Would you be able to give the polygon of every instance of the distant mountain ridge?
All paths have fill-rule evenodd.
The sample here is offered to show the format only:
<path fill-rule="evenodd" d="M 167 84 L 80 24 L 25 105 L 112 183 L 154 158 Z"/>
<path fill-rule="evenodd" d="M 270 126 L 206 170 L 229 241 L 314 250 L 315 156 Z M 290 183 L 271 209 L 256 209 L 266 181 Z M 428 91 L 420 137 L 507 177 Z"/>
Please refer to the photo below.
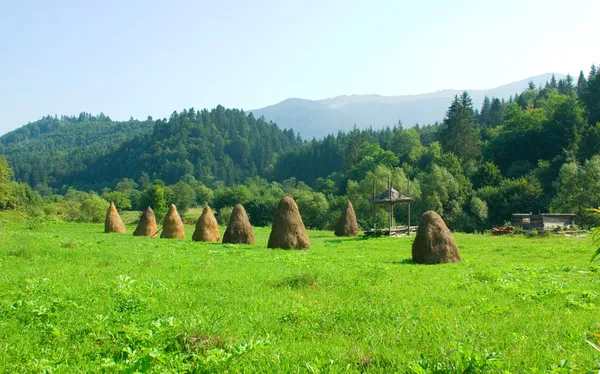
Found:
<path fill-rule="evenodd" d="M 275 122 L 282 128 L 291 128 L 305 138 L 320 138 L 332 133 L 349 130 L 355 125 L 362 129 L 371 126 L 376 129 L 388 126 L 392 126 L 401 120 L 404 125 L 409 127 L 418 124 L 430 124 L 443 119 L 452 99 L 464 91 L 468 91 L 472 97 L 475 108 L 480 109 L 485 96 L 508 100 L 510 96 L 521 92 L 527 88 L 529 82 L 533 81 L 536 86 L 550 80 L 553 74 L 557 80 L 565 78 L 566 75 L 556 73 L 547 73 L 490 89 L 480 90 L 455 90 L 451 89 L 416 95 L 385 96 L 372 94 L 366 95 L 345 95 L 319 100 L 311 100 L 296 98 L 287 99 L 279 103 L 259 109 L 249 110 L 257 117 L 264 116 L 267 120 Z"/>

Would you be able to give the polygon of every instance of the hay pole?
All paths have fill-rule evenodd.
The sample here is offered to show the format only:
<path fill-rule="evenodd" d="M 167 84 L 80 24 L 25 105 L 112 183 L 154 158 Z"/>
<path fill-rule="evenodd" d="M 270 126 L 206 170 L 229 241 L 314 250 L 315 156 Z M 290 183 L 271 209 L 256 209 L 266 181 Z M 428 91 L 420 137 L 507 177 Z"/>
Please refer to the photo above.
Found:
<path fill-rule="evenodd" d="M 161 232 L 163 230 L 164 226 L 162 227 L 155 233 L 150 237 L 152 238 L 154 237 Z"/>

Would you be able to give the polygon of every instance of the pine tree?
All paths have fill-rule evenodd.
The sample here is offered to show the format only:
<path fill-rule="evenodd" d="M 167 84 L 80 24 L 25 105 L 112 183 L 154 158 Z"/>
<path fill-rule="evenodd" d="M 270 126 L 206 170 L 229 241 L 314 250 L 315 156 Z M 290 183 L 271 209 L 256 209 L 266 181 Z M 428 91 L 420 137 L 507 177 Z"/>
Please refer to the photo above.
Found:
<path fill-rule="evenodd" d="M 550 80 L 549 88 L 556 89 L 558 89 L 558 85 L 554 74 L 552 74 L 551 81 Z"/>
<path fill-rule="evenodd" d="M 587 81 L 583 72 L 584 71 L 580 71 L 580 72 L 577 83 L 577 93 L 579 97 L 582 97 L 587 87 Z"/>
<path fill-rule="evenodd" d="M 469 159 L 479 156 L 480 152 L 479 145 L 480 141 L 478 129 L 476 128 L 471 96 L 466 91 L 460 97 L 456 96 L 449 108 L 440 133 L 440 138 L 444 151 L 451 152 L 464 159 Z"/>
<path fill-rule="evenodd" d="M 489 120 L 489 126 L 494 127 L 500 125 L 503 121 L 504 114 L 504 110 L 503 106 L 501 102 L 498 98 L 494 98 L 491 105 L 490 109 Z"/>
<path fill-rule="evenodd" d="M 595 64 L 592 64 L 588 77 L 588 80 L 590 80 L 596 76 L 598 72 L 597 68 L 596 68 Z"/>
<path fill-rule="evenodd" d="M 535 83 L 534 85 L 533 81 L 529 81 L 528 84 L 528 88 L 526 89 L 531 90 L 535 90 L 536 88 Z"/>
<path fill-rule="evenodd" d="M 558 83 L 558 89 L 559 93 L 565 95 L 570 96 L 573 92 L 574 87 L 573 84 L 573 78 L 572 76 L 568 74 L 565 79 L 560 79 Z"/>
<path fill-rule="evenodd" d="M 484 99 L 479 117 L 479 123 L 482 124 L 489 124 L 489 117 L 491 106 L 491 102 L 488 96 L 486 95 Z"/>

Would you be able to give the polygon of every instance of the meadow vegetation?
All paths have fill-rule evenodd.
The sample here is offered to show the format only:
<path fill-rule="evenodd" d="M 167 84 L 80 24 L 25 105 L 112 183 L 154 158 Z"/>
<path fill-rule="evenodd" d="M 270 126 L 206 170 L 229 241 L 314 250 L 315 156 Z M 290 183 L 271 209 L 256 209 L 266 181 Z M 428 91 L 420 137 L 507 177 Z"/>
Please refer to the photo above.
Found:
<path fill-rule="evenodd" d="M 599 366 L 600 354 L 585 341 L 597 342 L 594 334 L 600 333 L 600 262 L 590 262 L 591 238 L 501 236 L 455 234 L 461 253 L 462 263 L 431 266 L 410 263 L 412 238 L 338 238 L 328 231 L 309 231 L 311 250 L 291 251 L 267 249 L 269 228 L 255 228 L 256 245 L 229 245 L 191 241 L 194 225 L 185 225 L 187 240 L 172 240 L 103 233 L 102 224 L 51 221 L 29 228 L 23 217 L 0 211 L 3 226 L 0 232 L 0 364 L 5 372 L 270 372 L 411 372 L 415 373 L 494 372 L 585 372 Z M 135 226 L 130 224 L 126 230 L 131 233 Z"/>

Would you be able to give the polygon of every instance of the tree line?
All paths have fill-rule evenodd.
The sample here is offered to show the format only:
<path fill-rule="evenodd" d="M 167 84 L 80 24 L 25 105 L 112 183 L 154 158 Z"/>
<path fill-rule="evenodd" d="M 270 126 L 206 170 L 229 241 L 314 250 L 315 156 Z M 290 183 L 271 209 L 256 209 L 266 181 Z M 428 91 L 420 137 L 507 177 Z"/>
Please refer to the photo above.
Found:
<path fill-rule="evenodd" d="M 401 123 L 380 130 L 356 128 L 320 139 L 303 140 L 291 130 L 282 130 L 275 124 L 240 111 L 219 106 L 212 110 L 174 112 L 169 119 L 116 122 L 105 116 L 47 117 L 0 138 L 0 150 L 9 160 L 16 180 L 29 183 L 31 193 L 38 193 L 41 199 L 56 204 L 82 190 L 107 201 L 114 201 L 119 209 L 141 209 L 150 204 L 157 212 L 174 202 L 181 210 L 198 205 L 209 204 L 225 217 L 235 203 L 244 203 L 252 224 L 261 226 L 269 223 L 278 200 L 287 193 L 295 197 L 308 227 L 330 229 L 347 199 L 352 200 L 363 228 L 372 225 L 373 215 L 381 225 L 385 220 L 385 211 L 374 211 L 369 202 L 375 182 L 377 192 L 383 192 L 390 177 L 394 187 L 406 194 L 410 180 L 414 223 L 425 210 L 436 210 L 454 230 L 474 231 L 504 224 L 514 212 L 553 212 L 576 213 L 579 225 L 594 225 L 598 223 L 587 209 L 600 203 L 600 82 L 598 69 L 593 65 L 588 74 L 580 73 L 576 83 L 571 76 L 557 81 L 554 77 L 541 88 L 530 82 L 528 89 L 505 100 L 486 97 L 481 108 L 475 108 L 467 91 L 453 100 L 442 123 L 406 128 Z M 407 223 L 406 211 L 399 207 L 394 214 L 398 222 Z"/>

